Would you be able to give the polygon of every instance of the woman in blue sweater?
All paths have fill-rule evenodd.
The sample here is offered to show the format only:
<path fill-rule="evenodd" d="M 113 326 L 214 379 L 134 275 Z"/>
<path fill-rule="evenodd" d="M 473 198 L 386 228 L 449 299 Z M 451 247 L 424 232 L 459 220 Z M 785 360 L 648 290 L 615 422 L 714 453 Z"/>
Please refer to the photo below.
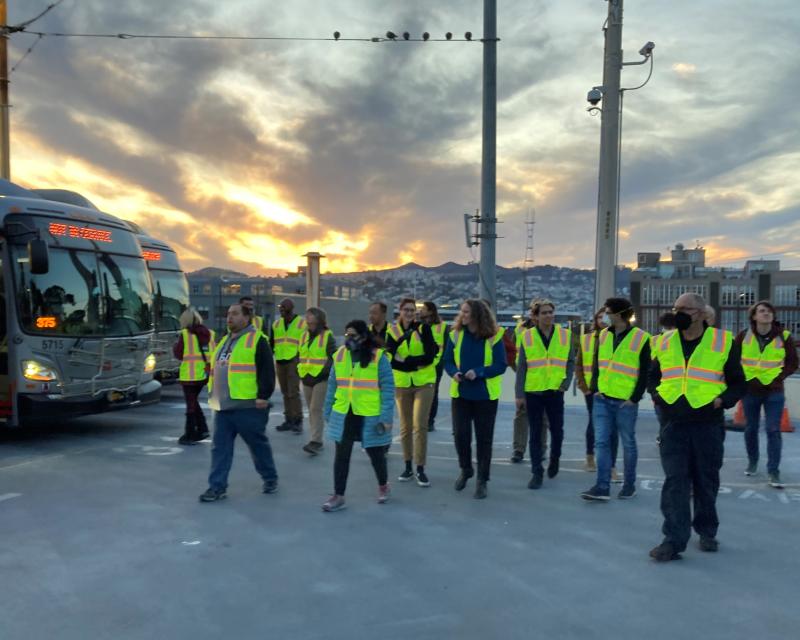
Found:
<path fill-rule="evenodd" d="M 502 382 L 502 376 L 506 368 L 506 354 L 502 339 L 504 330 L 498 328 L 491 310 L 482 300 L 469 299 L 462 304 L 459 316 L 450 335 L 443 358 L 445 370 L 451 378 L 452 417 L 455 442 L 461 472 L 455 484 L 455 489 L 460 492 L 474 474 L 471 447 L 473 423 L 475 431 L 478 476 L 474 498 L 481 499 L 486 497 L 489 477 L 495 421 Z"/>

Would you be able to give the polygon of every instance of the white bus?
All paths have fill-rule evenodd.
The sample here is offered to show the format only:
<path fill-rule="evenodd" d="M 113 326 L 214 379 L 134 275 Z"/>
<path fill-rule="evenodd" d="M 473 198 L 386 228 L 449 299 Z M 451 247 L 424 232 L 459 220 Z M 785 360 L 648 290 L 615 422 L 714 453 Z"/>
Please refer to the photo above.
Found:
<path fill-rule="evenodd" d="M 44 199 L 41 195 L 0 179 L 0 257 L 3 267 L 0 282 L 0 426 L 15 426 L 38 421 L 59 421 L 65 418 L 158 401 L 162 387 L 153 377 L 155 358 L 152 353 L 153 331 L 153 288 L 139 241 L 126 222 L 90 207 Z"/>

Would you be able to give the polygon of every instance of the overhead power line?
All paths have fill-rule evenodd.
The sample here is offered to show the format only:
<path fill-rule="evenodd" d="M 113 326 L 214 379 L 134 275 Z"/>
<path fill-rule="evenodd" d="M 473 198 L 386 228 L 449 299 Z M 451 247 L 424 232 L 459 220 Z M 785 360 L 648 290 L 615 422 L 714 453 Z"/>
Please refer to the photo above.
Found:
<path fill-rule="evenodd" d="M 25 31 L 27 27 L 34 23 L 43 17 L 53 9 L 63 2 L 63 0 L 57 0 L 53 2 L 37 15 L 32 18 L 17 25 L 12 26 L 8 25 L 2 28 L 7 34 Z"/>

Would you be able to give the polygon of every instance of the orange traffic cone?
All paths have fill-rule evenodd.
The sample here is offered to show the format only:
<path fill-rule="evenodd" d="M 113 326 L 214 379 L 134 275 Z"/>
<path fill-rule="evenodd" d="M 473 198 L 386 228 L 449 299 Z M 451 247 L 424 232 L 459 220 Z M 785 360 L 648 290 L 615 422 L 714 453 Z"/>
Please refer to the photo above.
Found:
<path fill-rule="evenodd" d="M 788 410 L 788 408 L 784 407 L 781 419 L 780 428 L 780 432 L 794 432 L 795 430 L 794 426 L 792 425 Z"/>

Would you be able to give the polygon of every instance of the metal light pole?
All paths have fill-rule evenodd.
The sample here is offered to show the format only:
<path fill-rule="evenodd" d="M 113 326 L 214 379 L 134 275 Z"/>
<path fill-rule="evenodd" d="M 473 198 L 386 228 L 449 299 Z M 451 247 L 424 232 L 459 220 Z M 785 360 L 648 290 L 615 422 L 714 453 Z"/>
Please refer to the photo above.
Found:
<path fill-rule="evenodd" d="M 0 175 L 3 179 L 10 180 L 10 146 L 9 101 L 8 57 L 7 53 L 8 33 L 5 29 L 0 35 Z M 0 0 L 0 25 L 7 25 L 7 0 Z"/>
<path fill-rule="evenodd" d="M 496 312 L 496 148 L 496 93 L 497 39 L 496 19 L 497 13 L 496 0 L 484 0 L 483 73 L 483 106 L 482 151 L 481 206 L 480 217 L 481 221 L 479 279 L 480 297 L 488 301 Z"/>

